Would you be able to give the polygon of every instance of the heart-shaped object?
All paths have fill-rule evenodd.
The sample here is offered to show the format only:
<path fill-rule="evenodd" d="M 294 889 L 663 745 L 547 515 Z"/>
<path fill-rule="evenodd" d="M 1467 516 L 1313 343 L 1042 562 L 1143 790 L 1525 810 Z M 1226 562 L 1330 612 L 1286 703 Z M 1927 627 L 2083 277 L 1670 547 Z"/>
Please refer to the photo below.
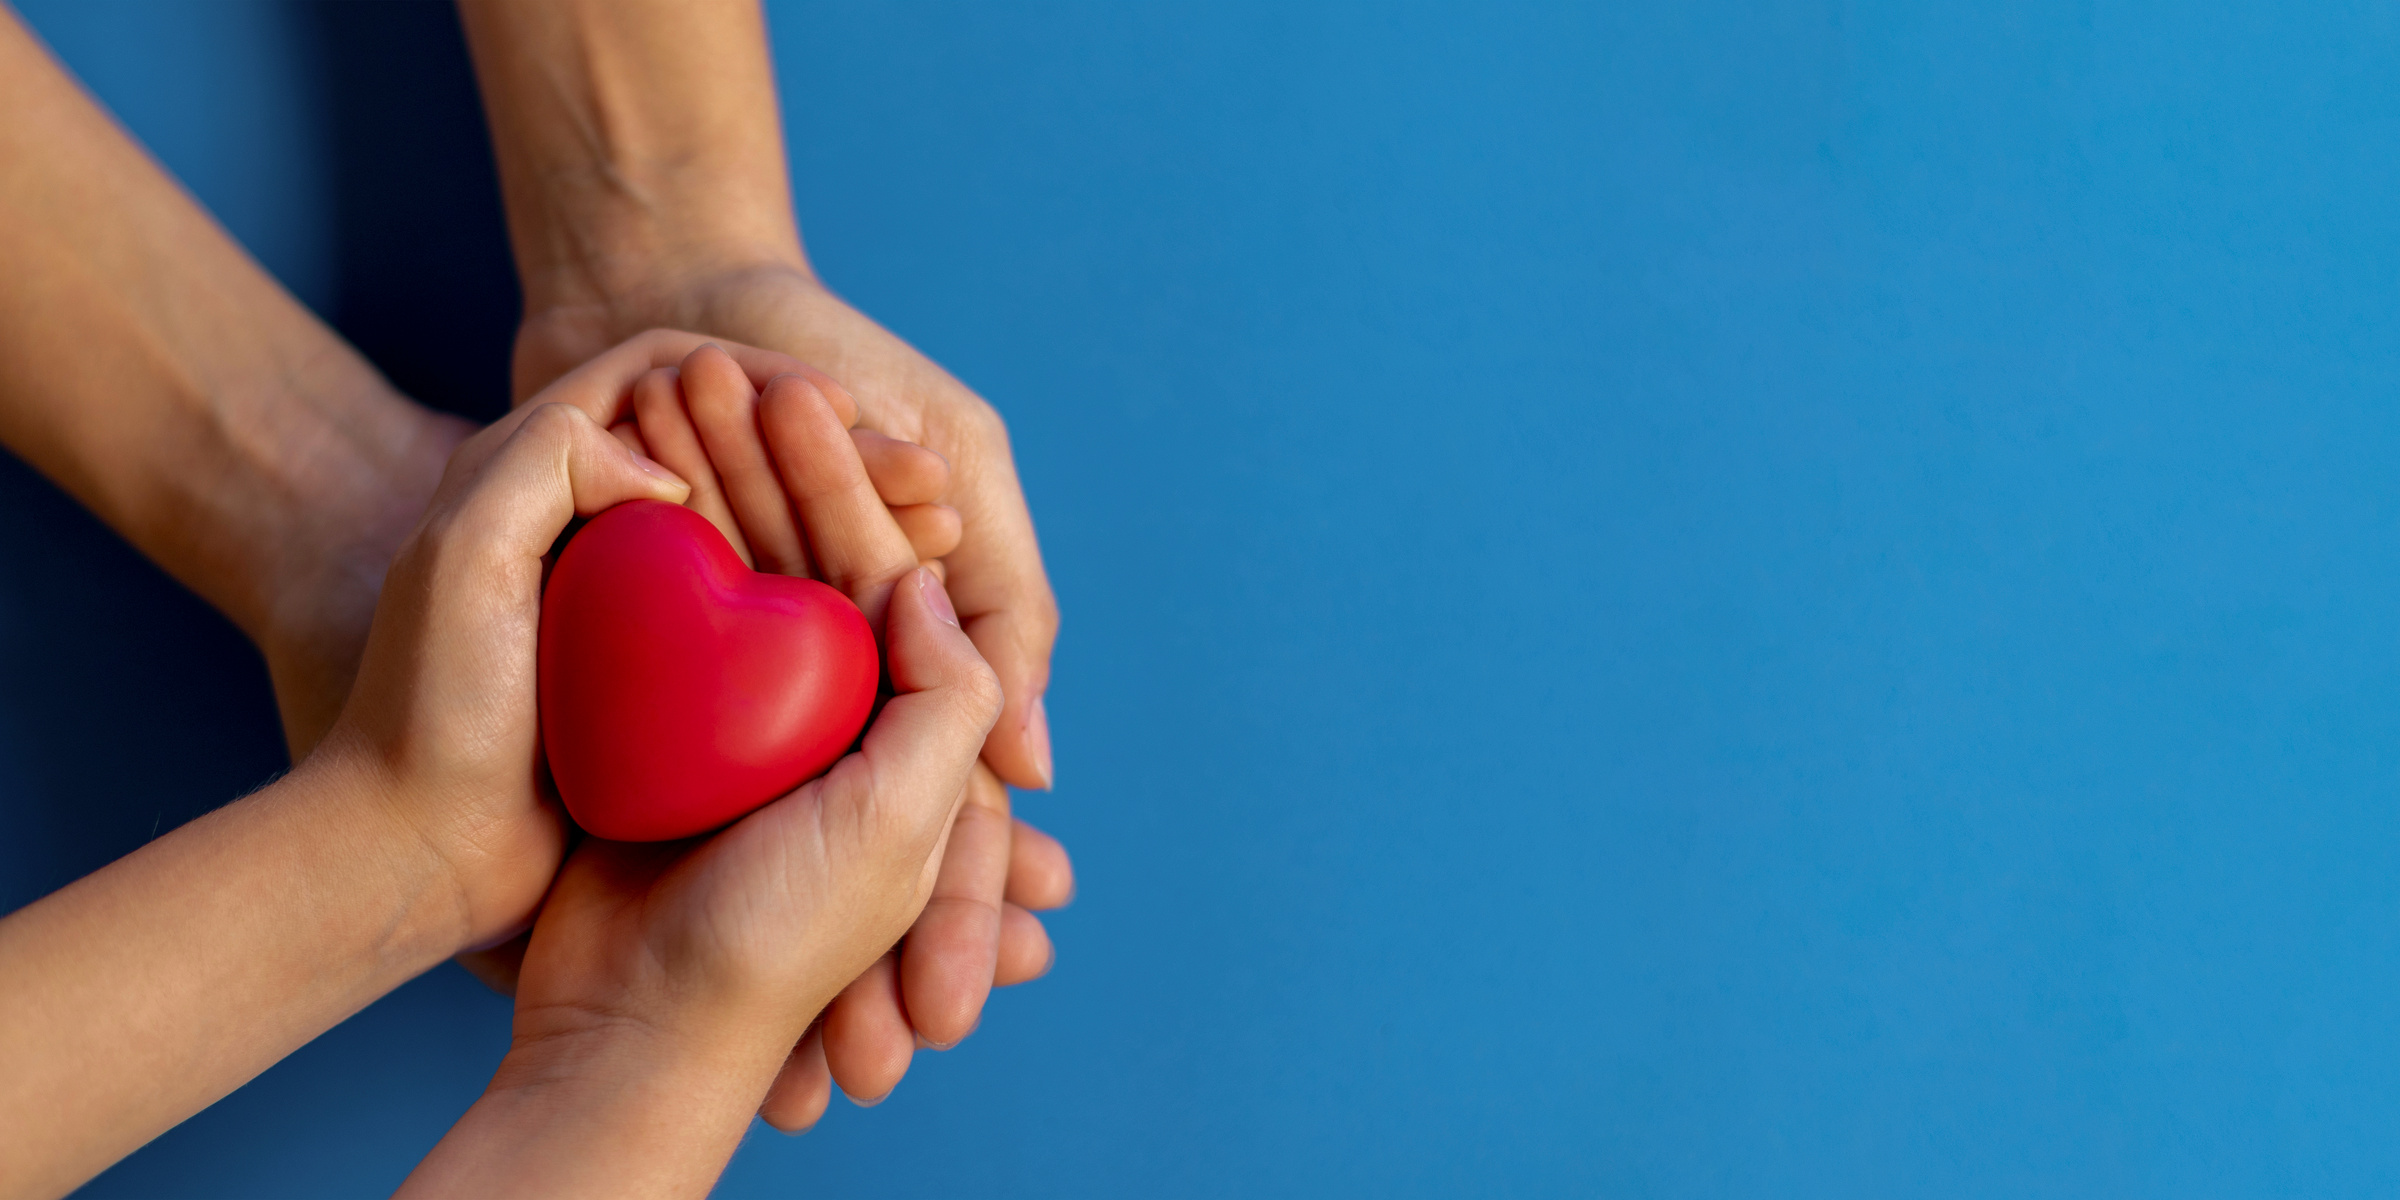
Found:
<path fill-rule="evenodd" d="M 877 648 L 868 623 L 848 597 L 821 582 L 756 572 L 744 566 L 717 528 L 689 509 L 658 501 L 635 501 L 612 507 L 586 524 L 559 555 L 544 591 L 538 645 L 538 702 L 544 748 L 554 781 L 570 814 L 589 833 L 612 840 L 651 841 L 686 837 L 721 826 L 790 791 L 832 764 L 856 738 L 871 713 L 879 676 Z"/>

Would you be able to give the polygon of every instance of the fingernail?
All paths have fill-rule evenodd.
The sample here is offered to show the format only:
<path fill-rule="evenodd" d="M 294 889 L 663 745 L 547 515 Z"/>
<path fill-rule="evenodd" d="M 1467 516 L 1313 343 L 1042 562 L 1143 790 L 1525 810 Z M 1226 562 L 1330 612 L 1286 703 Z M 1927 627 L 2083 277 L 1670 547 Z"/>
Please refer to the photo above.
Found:
<path fill-rule="evenodd" d="M 936 617 L 956 627 L 960 624 L 955 610 L 939 578 L 929 569 L 919 568 L 920 585 L 923 590 L 927 604 Z"/>
<path fill-rule="evenodd" d="M 1052 753 L 1044 698 L 1038 695 L 1028 712 L 1024 728 L 1041 780 L 1042 790 L 1050 790 L 1054 785 Z"/>
<path fill-rule="evenodd" d="M 654 477 L 680 487 L 689 487 L 689 483 L 659 463 L 640 453 L 629 450 L 637 466 L 646 473 Z"/>
<path fill-rule="evenodd" d="M 878 1105 L 888 1098 L 891 1092 L 869 1099 L 863 1099 L 853 1095 L 844 1090 L 843 1095 L 859 1108 L 871 1108 Z"/>

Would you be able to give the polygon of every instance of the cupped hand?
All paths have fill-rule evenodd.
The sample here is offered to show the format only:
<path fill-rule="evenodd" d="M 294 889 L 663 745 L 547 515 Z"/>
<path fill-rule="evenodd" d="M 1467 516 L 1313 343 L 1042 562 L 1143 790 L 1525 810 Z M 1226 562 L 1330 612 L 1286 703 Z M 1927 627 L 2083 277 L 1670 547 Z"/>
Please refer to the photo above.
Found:
<path fill-rule="evenodd" d="M 789 355 L 834 378 L 858 406 L 856 425 L 931 449 L 946 459 L 952 471 L 949 498 L 960 520 L 960 541 L 945 557 L 947 583 L 970 635 L 997 673 L 1008 700 L 982 755 L 1002 781 L 1021 788 L 1048 788 L 1054 775 L 1043 703 L 1058 618 L 1003 423 L 992 406 L 909 345 L 834 295 L 804 265 L 779 263 L 712 271 L 642 289 L 610 303 L 530 314 L 519 333 L 513 371 L 517 395 L 527 396 L 622 337 L 652 326 L 697 329 Z"/>
<path fill-rule="evenodd" d="M 689 487 L 666 470 L 631 453 L 588 416 L 569 405 L 546 403 L 521 409 L 460 445 L 417 528 L 401 546 L 385 579 L 354 687 L 338 719 L 311 756 L 311 764 L 338 763 L 355 772 L 446 865 L 457 903 L 459 948 L 505 936 L 529 922 L 566 850 L 566 823 L 541 781 L 535 666 L 544 559 L 569 519 L 638 498 L 681 502 Z"/>
<path fill-rule="evenodd" d="M 403 1186 L 400 1194 L 700 1195 L 723 1168 L 750 1121 L 803 1058 L 787 1052 L 837 992 L 903 932 L 928 900 L 968 772 L 1001 702 L 996 682 L 961 629 L 933 571 L 913 568 L 887 596 L 884 648 L 895 692 L 852 753 L 825 775 L 712 835 L 682 842 L 632 845 L 587 839 L 567 861 L 540 913 L 523 963 L 510 1050 L 481 1098 Z"/>
<path fill-rule="evenodd" d="M 958 545 L 939 559 L 965 628 L 996 673 L 1006 698 L 953 835 L 934 898 L 901 949 L 879 962 L 826 1018 L 830 1066 L 850 1096 L 879 1100 L 897 1083 L 917 1045 L 948 1047 L 975 1029 L 991 986 L 1001 987 L 1041 975 L 1051 962 L 1052 949 L 1033 912 L 1066 904 L 1073 891 L 1072 868 L 1062 846 L 1011 815 L 1005 784 L 1044 789 L 1053 781 L 1044 694 L 1058 618 L 1003 426 L 991 406 L 912 348 L 826 290 L 802 264 L 775 263 L 678 275 L 604 303 L 553 308 L 529 316 L 514 357 L 518 395 L 527 395 L 615 338 L 656 323 L 702 329 L 773 348 L 814 364 L 856 401 L 859 427 L 935 451 L 948 464 L 949 489 L 942 495 L 957 514 Z M 719 444 L 764 440 L 773 455 L 772 433 L 760 422 L 730 419 L 713 423 L 714 436 L 697 438 L 713 455 Z M 886 496 L 899 509 L 924 493 L 903 491 Z M 690 466 L 665 444 L 651 446 L 664 460 Z M 706 413 L 695 413 L 703 434 L 713 431 Z M 756 506 L 773 524 L 776 505 Z"/>
<path fill-rule="evenodd" d="M 740 1038 L 740 1064 L 728 1067 L 751 1078 L 750 1104 L 768 1106 L 768 1092 L 795 1090 L 779 1081 L 821 1063 L 818 1038 L 803 1036 L 823 1009 L 906 931 L 934 893 L 941 855 L 979 746 L 1000 706 L 997 684 L 963 632 L 935 574 L 918 567 L 889 589 L 884 641 L 895 692 L 854 752 L 823 776 L 714 835 L 693 841 L 636 845 L 586 840 L 563 867 L 534 927 L 518 984 L 514 1045 L 547 1070 L 548 1045 L 571 1045 L 601 1028 L 632 1025 L 659 1039 L 713 1047 Z M 510 1087 L 517 1073 L 505 1067 L 494 1087 Z"/>
<path fill-rule="evenodd" d="M 712 344 L 693 351 L 674 369 L 655 369 L 635 387 L 639 431 L 618 430 L 693 484 L 692 506 L 717 520 L 737 546 L 751 547 L 761 568 L 814 576 L 844 591 L 880 629 L 893 581 L 915 569 L 927 549 L 920 532 L 933 523 L 906 519 L 928 507 L 940 481 L 939 459 L 907 443 L 853 433 L 847 446 L 828 383 L 819 377 L 785 376 L 755 390 L 728 350 Z M 1032 978 L 1048 968 L 1052 949 L 1031 908 L 1059 903 L 1069 874 L 1062 849 L 1044 835 L 1017 827 L 1007 816 L 1005 788 L 978 763 L 930 902 L 902 950 L 886 957 L 842 994 L 821 1032 L 794 1060 L 807 1070 L 779 1090 L 767 1117 L 787 1129 L 813 1122 L 825 1099 L 827 1074 L 852 1096 L 873 1104 L 897 1085 L 922 1034 L 950 1027 L 952 1044 L 971 1028 L 988 988 Z M 870 479 L 861 468 L 869 452 L 887 456 L 885 474 Z M 897 495 L 893 479 L 912 475 L 925 486 L 920 492 Z M 896 468 L 912 454 L 935 460 L 912 472 Z M 950 1010 L 926 1007 L 948 999 Z"/>
<path fill-rule="evenodd" d="M 403 1194 L 458 1194 L 460 1189 L 661 1195 L 717 1172 L 753 1111 L 788 1111 L 775 1097 L 805 1088 L 822 1039 L 804 1039 L 819 1014 L 902 935 L 930 900 L 979 749 L 1002 704 L 996 680 L 964 632 L 935 572 L 909 564 L 878 581 L 852 580 L 876 619 L 893 692 L 858 744 L 826 774 L 706 838 L 634 846 L 586 838 L 551 879 L 520 964 L 511 1049 L 485 1094 L 404 1185 Z M 641 496 L 681 500 L 688 488 L 568 404 L 545 404 L 512 418 L 463 447 L 421 530 L 395 565 L 356 695 L 321 752 L 381 762 L 401 782 L 390 795 L 467 819 L 422 820 L 430 841 L 449 846 L 511 843 L 538 782 L 532 684 L 542 556 L 575 515 Z M 801 525 L 828 570 L 869 573 L 912 552 L 871 485 L 830 400 L 803 378 L 784 374 L 769 381 L 762 409 L 792 426 L 811 463 L 832 463 L 800 505 Z M 479 932 L 504 915 L 486 890 L 470 925 Z M 536 802 L 554 838 L 564 823 Z M 511 802 L 479 807 L 476 799 L 498 792 Z M 463 894 L 478 873 L 461 868 Z"/>

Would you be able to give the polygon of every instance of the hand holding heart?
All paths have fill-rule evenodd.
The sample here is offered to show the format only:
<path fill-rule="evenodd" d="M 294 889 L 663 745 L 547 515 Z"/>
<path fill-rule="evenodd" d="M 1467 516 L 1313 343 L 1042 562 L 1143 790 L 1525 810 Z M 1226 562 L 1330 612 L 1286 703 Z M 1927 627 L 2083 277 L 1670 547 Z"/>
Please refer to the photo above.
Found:
<path fill-rule="evenodd" d="M 863 430 L 843 430 L 856 408 L 839 384 L 781 355 L 670 331 L 652 331 L 610 351 L 541 394 L 577 404 L 632 448 L 659 461 L 693 486 L 685 505 L 714 523 L 738 553 L 764 571 L 823 580 L 878 620 L 892 585 L 922 559 L 936 571 L 958 540 L 958 514 L 941 504 L 950 480 L 947 464 L 929 450 Z M 798 1051 L 763 1114 L 781 1129 L 801 1129 L 819 1118 L 834 1083 L 862 1103 L 873 1103 L 896 1087 L 920 1045 L 946 1049 L 974 1030 L 989 990 L 1039 977 L 1053 961 L 1049 939 L 1034 911 L 1063 905 L 1072 893 L 1072 869 L 1059 843 L 1011 815 L 1008 791 L 989 767 L 978 765 L 945 850 L 932 899 L 902 945 L 878 960 L 839 997 Z M 471 963 L 502 982 L 513 979 L 520 943 Z"/>
<path fill-rule="evenodd" d="M 899 583 L 889 603 L 886 642 L 895 690 L 860 747 L 827 774 L 706 839 L 680 843 L 584 842 L 568 860 L 538 918 L 520 976 L 512 1050 L 484 1096 L 402 1191 L 446 1196 L 466 1189 L 567 1195 L 651 1191 L 626 1178 L 714 1178 L 816 1013 L 908 928 L 931 894 L 944 842 L 982 739 L 1001 709 L 998 683 L 964 634 L 934 573 L 915 568 Z"/>
<path fill-rule="evenodd" d="M 825 473 L 801 503 L 801 521 L 820 560 L 869 599 L 882 624 L 895 694 L 856 752 L 826 775 L 703 841 L 638 846 L 587 840 L 551 885 L 520 974 L 516 1046 L 492 1088 L 411 1183 L 438 1192 L 467 1177 L 488 1189 L 497 1170 L 537 1170 L 551 1190 L 578 1170 L 683 1169 L 695 1153 L 723 1160 L 817 1012 L 902 935 L 936 887 L 942 848 L 1001 699 L 993 676 L 961 629 L 934 572 L 914 566 L 913 551 L 873 490 L 829 398 L 802 378 L 775 378 L 761 401 Z M 460 897 L 460 941 L 505 934 L 539 903 L 564 844 L 564 824 L 539 793 L 535 665 L 544 556 L 570 519 L 634 500 L 684 501 L 689 486 L 610 436 L 579 408 L 547 403 L 522 410 L 471 439 L 454 458 L 429 511 L 392 565 L 353 697 L 316 756 L 321 767 L 381 779 L 380 794 L 448 863 Z M 686 1124 L 657 1120 L 657 1105 L 634 1101 L 646 1083 L 673 1087 Z M 610 1126 L 611 1104 L 630 1105 L 606 1155 L 589 1153 L 591 1130 Z"/>
<path fill-rule="evenodd" d="M 860 746 L 829 773 L 703 840 L 639 844 L 586 840 L 562 868 L 533 930 L 519 980 L 513 1048 L 486 1094 L 418 1170 L 403 1191 L 453 1195 L 464 1187 L 507 1193 L 533 1188 L 556 1194 L 645 1189 L 640 1179 L 713 1178 L 816 1013 L 906 930 L 932 892 L 942 850 L 979 748 L 1001 706 L 998 684 L 962 630 L 935 574 L 913 567 L 886 594 L 886 643 L 894 692 Z"/>

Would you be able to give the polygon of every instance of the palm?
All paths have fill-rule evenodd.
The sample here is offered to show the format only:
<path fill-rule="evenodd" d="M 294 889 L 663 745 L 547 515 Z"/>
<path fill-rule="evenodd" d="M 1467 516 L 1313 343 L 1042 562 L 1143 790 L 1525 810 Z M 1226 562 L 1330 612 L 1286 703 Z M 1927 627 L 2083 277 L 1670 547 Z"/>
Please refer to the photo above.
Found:
<path fill-rule="evenodd" d="M 889 852 L 887 833 L 870 825 L 863 791 L 872 772 L 855 756 L 824 778 L 699 842 L 635 844 L 587 840 L 568 858 L 537 921 L 518 982 L 518 1039 L 564 1033 L 596 1018 L 654 1020 L 656 1013 L 616 1011 L 622 997 L 675 993 L 700 980 L 723 994 L 755 998 L 763 1011 L 793 1022 L 792 1037 L 898 937 L 929 895 L 938 854 L 925 854 L 913 890 L 862 887 L 848 877 L 877 868 L 876 854 Z"/>
<path fill-rule="evenodd" d="M 860 404 L 860 426 L 931 448 L 949 460 L 952 487 L 943 501 L 958 510 L 963 539 L 943 561 L 964 628 L 997 673 L 1007 700 L 948 843 L 928 907 L 909 936 L 896 969 L 897 990 L 868 979 L 841 1000 L 849 1019 L 831 1024 L 825 1047 L 837 1079 L 853 1096 L 879 1096 L 898 1082 L 914 1038 L 945 1046 L 973 1030 L 989 988 L 1037 977 L 1051 960 L 1049 940 L 1031 911 L 1063 905 L 1072 893 L 1072 871 L 1059 844 L 1011 817 L 1004 783 L 1048 786 L 1047 724 L 1039 706 L 1057 617 L 1002 425 L 990 406 L 933 362 L 828 291 L 802 268 L 771 265 L 678 282 L 604 306 L 547 312 L 528 318 L 516 351 L 517 391 L 524 396 L 617 339 L 654 325 L 692 329 L 792 355 L 836 378 Z"/>

